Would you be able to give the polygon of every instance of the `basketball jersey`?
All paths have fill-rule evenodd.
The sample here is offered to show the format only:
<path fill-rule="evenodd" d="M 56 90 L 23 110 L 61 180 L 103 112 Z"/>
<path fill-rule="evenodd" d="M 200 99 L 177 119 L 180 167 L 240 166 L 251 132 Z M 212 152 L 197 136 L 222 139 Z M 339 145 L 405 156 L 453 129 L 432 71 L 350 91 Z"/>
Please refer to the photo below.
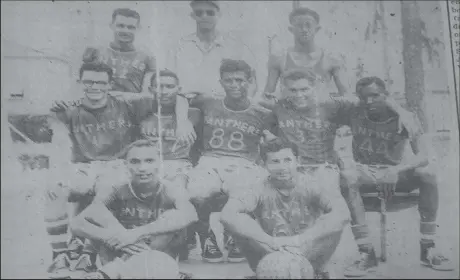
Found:
<path fill-rule="evenodd" d="M 253 214 L 265 232 L 271 236 L 277 237 L 282 236 L 291 236 L 296 235 L 313 226 L 318 218 L 322 215 L 331 211 L 330 205 L 324 199 L 321 193 L 314 189 L 306 188 L 304 184 L 308 184 L 308 182 L 298 183 L 288 196 L 278 191 L 268 178 L 264 183 L 264 187 L 260 191 L 257 201 L 257 205 Z"/>
<path fill-rule="evenodd" d="M 112 91 L 131 92 L 139 93 L 142 92 L 142 84 L 146 73 L 155 71 L 155 60 L 153 56 L 149 56 L 146 52 L 134 50 L 132 51 L 118 51 L 110 47 L 100 49 L 101 61 L 113 69 L 113 82 Z"/>
<path fill-rule="evenodd" d="M 162 135 L 162 143 L 163 159 L 166 160 L 189 159 L 189 156 L 192 145 L 187 142 L 183 143 L 178 141 L 175 135 L 176 125 L 175 115 L 161 115 Z M 159 140 L 159 118 L 158 114 L 153 114 L 141 123 L 141 137 L 157 141 Z M 192 108 L 189 111 L 189 119 L 195 127 L 200 122 L 201 113 L 198 109 Z"/>
<path fill-rule="evenodd" d="M 279 62 L 279 69 L 282 77 L 286 71 L 297 69 L 309 69 L 321 78 L 322 78 L 325 84 L 329 84 L 332 79 L 333 72 L 341 67 L 341 63 L 339 59 L 335 58 L 329 53 L 322 49 L 320 49 L 320 54 L 318 59 L 313 60 L 304 53 L 296 52 L 293 48 L 289 48 L 281 54 Z"/>
<path fill-rule="evenodd" d="M 126 147 L 135 140 L 139 121 L 152 112 L 156 107 L 154 98 L 139 98 L 126 101 L 109 95 L 106 107 L 95 109 L 90 109 L 80 105 L 71 108 L 67 111 L 63 120 L 69 130 L 69 133 L 72 144 L 72 162 L 108 161 L 116 159 L 120 157 Z"/>
<path fill-rule="evenodd" d="M 130 183 L 126 182 L 123 182 L 116 185 L 99 188 L 101 191 L 96 194 L 96 199 L 103 202 L 124 228 L 131 229 L 145 225 L 154 222 L 163 212 L 174 208 L 173 199 L 167 195 L 167 187 L 160 187 L 158 193 L 144 199 L 142 198 L 142 194 L 136 194 Z"/>
<path fill-rule="evenodd" d="M 228 156 L 244 158 L 255 163 L 259 156 L 259 145 L 263 130 L 267 129 L 269 130 L 274 123 L 274 116 L 270 111 L 258 105 L 252 104 L 245 111 L 233 111 L 226 107 L 224 103 L 224 98 L 199 96 L 191 101 L 191 105 L 201 109 L 204 118 L 203 131 L 203 143 L 204 151 L 203 155 L 210 156 Z"/>
<path fill-rule="evenodd" d="M 320 164 L 328 162 L 333 164 L 337 163 L 337 155 L 334 149 L 334 143 L 337 129 L 346 122 L 349 117 L 348 112 L 350 106 L 337 106 L 334 101 L 329 101 L 313 106 L 307 111 L 297 111 L 286 103 L 280 102 L 276 105 L 273 111 L 276 115 L 278 127 L 277 135 L 286 142 L 296 144 L 298 151 L 299 164 Z"/>
<path fill-rule="evenodd" d="M 364 108 L 359 108 L 351 115 L 352 145 L 353 156 L 356 162 L 364 164 L 395 165 L 400 163 L 404 154 L 405 148 L 409 139 L 408 131 L 404 128 L 399 134 L 399 119 L 396 115 L 384 122 L 374 122 L 368 119 L 367 114 Z"/>

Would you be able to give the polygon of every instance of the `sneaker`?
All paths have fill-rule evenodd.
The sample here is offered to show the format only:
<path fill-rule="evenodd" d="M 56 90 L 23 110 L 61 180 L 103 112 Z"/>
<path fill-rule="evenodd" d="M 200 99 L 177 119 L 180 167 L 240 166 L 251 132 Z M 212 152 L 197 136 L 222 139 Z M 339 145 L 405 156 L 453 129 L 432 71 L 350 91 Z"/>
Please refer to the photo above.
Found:
<path fill-rule="evenodd" d="M 217 243 L 216 238 L 213 232 L 211 231 L 209 235 L 206 239 L 204 245 L 204 249 L 202 255 L 203 260 L 212 263 L 222 262 L 223 260 L 223 255 L 221 251 L 219 249 Z"/>
<path fill-rule="evenodd" d="M 322 272 L 315 272 L 314 275 L 314 279 L 331 279 L 329 272 L 325 271 L 320 271 Z"/>
<path fill-rule="evenodd" d="M 98 269 L 96 265 L 94 260 L 93 262 L 94 257 L 92 258 L 89 254 L 85 253 L 83 253 L 75 260 L 71 260 L 70 269 L 72 271 L 80 271 L 88 273 L 89 272 L 94 272 Z"/>
<path fill-rule="evenodd" d="M 421 250 L 420 260 L 422 265 L 440 271 L 452 271 L 455 267 L 451 260 L 446 257 L 440 252 L 435 249 L 435 242 L 429 243 L 424 243 L 420 242 L 420 252 Z"/>
<path fill-rule="evenodd" d="M 67 253 L 61 253 L 55 257 L 52 263 L 47 270 L 48 275 L 49 273 L 49 278 L 54 279 L 69 279 L 70 271 L 70 261 L 68 256 Z"/>
<path fill-rule="evenodd" d="M 68 254 L 70 259 L 77 259 L 80 257 L 81 253 L 83 250 L 85 245 L 83 240 L 77 237 L 72 237 L 72 238 L 68 243 Z"/>
<path fill-rule="evenodd" d="M 226 246 L 228 249 L 228 261 L 234 263 L 241 262 L 245 261 L 245 257 L 240 250 L 236 244 L 234 240 L 231 236 L 228 237 L 227 246 Z"/>
<path fill-rule="evenodd" d="M 190 273 L 183 272 L 179 272 L 179 279 L 193 279 L 193 275 Z"/>
<path fill-rule="evenodd" d="M 369 273 L 374 272 L 378 264 L 374 248 L 369 252 L 363 252 L 365 251 L 360 252 L 360 259 L 345 269 L 344 274 L 344 276 L 349 277 L 361 277 L 365 276 Z"/>
<path fill-rule="evenodd" d="M 108 276 L 103 273 L 99 271 L 95 271 L 97 272 L 92 272 L 87 274 L 82 277 L 82 279 L 111 279 Z"/>

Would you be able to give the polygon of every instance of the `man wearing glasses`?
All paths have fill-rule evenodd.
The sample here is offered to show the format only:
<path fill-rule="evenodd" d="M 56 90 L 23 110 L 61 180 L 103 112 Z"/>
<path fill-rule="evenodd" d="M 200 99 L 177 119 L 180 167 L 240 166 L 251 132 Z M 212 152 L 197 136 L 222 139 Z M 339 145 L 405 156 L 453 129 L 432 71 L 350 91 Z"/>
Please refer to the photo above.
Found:
<path fill-rule="evenodd" d="M 210 95 L 223 95 L 219 82 L 219 67 L 223 59 L 233 59 L 246 61 L 251 67 L 253 71 L 251 79 L 251 85 L 250 96 L 254 96 L 256 89 L 256 81 L 254 69 L 256 69 L 256 60 L 254 55 L 248 47 L 234 38 L 224 35 L 217 30 L 217 25 L 221 15 L 220 5 L 219 1 L 202 1 L 191 1 L 190 5 L 192 9 L 191 17 L 196 23 L 196 32 L 184 37 L 180 40 L 177 48 L 171 53 L 171 57 L 168 63 L 172 64 L 170 68 L 177 73 L 181 81 L 184 92 L 200 92 Z"/>
<path fill-rule="evenodd" d="M 109 47 L 101 48 L 96 48 L 90 47 L 86 49 L 83 55 L 83 62 L 102 62 L 110 66 L 113 72 L 113 78 L 112 91 L 129 92 L 136 92 L 134 93 L 146 92 L 152 75 L 155 70 L 155 58 L 144 51 L 136 50 L 134 44 L 135 36 L 140 27 L 140 16 L 136 11 L 124 8 L 114 10 L 112 17 L 112 22 L 110 26 L 114 33 L 114 38 Z"/>
<path fill-rule="evenodd" d="M 95 192 L 93 187 L 102 173 L 122 177 L 126 172 L 123 163 L 119 158 L 127 146 L 134 141 L 135 131 L 141 122 L 157 108 L 156 101 L 152 95 L 143 95 L 133 94 L 122 99 L 108 94 L 113 76 L 112 68 L 102 63 L 84 63 L 80 69 L 80 82 L 83 87 L 84 96 L 75 104 L 69 106 L 65 103 L 55 103 L 51 110 L 57 119 L 65 125 L 71 141 L 71 151 L 72 155 L 68 165 L 58 166 L 50 173 L 56 176 L 55 180 L 49 178 L 49 182 L 56 182 L 48 186 L 46 194 L 45 221 L 53 252 L 53 262 L 48 271 L 52 277 L 61 277 L 60 272 L 67 273 L 71 271 L 94 269 L 96 256 L 93 250 L 75 238 L 68 242 L 68 219 L 78 213 L 91 203 Z M 69 201 L 72 205 L 70 214 L 68 210 Z"/>

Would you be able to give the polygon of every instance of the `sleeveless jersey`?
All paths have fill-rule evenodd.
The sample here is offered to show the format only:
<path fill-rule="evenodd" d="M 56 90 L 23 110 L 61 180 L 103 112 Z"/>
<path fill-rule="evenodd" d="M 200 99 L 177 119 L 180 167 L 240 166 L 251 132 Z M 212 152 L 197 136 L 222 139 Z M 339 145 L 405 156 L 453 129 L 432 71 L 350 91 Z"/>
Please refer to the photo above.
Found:
<path fill-rule="evenodd" d="M 308 69 L 312 71 L 322 78 L 325 84 L 329 84 L 331 82 L 333 73 L 342 67 L 342 64 L 339 59 L 335 58 L 329 53 L 322 49 L 320 50 L 320 54 L 318 59 L 313 60 L 303 53 L 295 52 L 293 48 L 288 48 L 287 50 L 283 51 L 279 57 L 278 65 L 277 66 L 283 76 L 285 72 L 299 68 L 304 69 Z"/>
<path fill-rule="evenodd" d="M 324 196 L 320 191 L 311 188 L 307 188 L 302 184 L 298 184 L 292 192 L 287 196 L 283 194 L 274 187 L 268 178 L 264 183 L 264 187 L 260 189 L 257 199 L 257 205 L 253 214 L 265 232 L 271 236 L 279 237 L 280 236 L 291 236 L 299 234 L 313 226 L 318 218 L 322 215 L 330 212 L 331 208 Z"/>
<path fill-rule="evenodd" d="M 210 156 L 230 156 L 244 158 L 255 163 L 259 156 L 259 145 L 263 130 L 267 129 L 269 130 L 274 123 L 274 116 L 270 111 L 260 106 L 253 104 L 247 109 L 243 111 L 234 111 L 227 108 L 224 104 L 224 98 L 212 97 L 204 97 L 200 96 L 191 101 L 191 105 L 200 108 L 204 116 L 203 133 L 203 143 L 204 151 L 203 155 Z"/>
<path fill-rule="evenodd" d="M 175 115 L 161 115 L 162 135 L 162 141 L 163 159 L 166 160 L 189 159 L 190 158 L 189 154 L 192 146 L 188 143 L 182 143 L 178 142 L 175 135 L 176 125 Z M 152 115 L 141 123 L 141 137 L 158 141 L 159 139 L 158 121 L 159 117 L 157 114 Z M 198 109 L 192 108 L 189 111 L 189 119 L 195 127 L 200 122 L 201 113 Z"/>
<path fill-rule="evenodd" d="M 69 130 L 69 134 L 72 144 L 72 162 L 108 161 L 119 158 L 126 147 L 136 139 L 136 134 L 140 120 L 156 109 L 154 98 L 139 98 L 126 101 L 109 95 L 107 105 L 103 108 L 92 110 L 80 105 L 70 108 L 65 114 L 64 122 Z"/>
<path fill-rule="evenodd" d="M 401 133 L 398 133 L 399 127 L 398 125 L 399 121 L 397 115 L 384 122 L 377 123 L 370 120 L 368 118 L 364 108 L 360 108 L 351 115 L 352 147 L 353 156 L 356 162 L 364 164 L 395 165 L 400 163 L 404 154 L 405 148 L 409 139 L 408 131 L 404 128 Z"/>
<path fill-rule="evenodd" d="M 274 108 L 273 112 L 275 113 L 278 122 L 277 133 L 280 138 L 287 142 L 295 144 L 298 149 L 299 164 L 321 164 L 327 162 L 335 164 L 337 161 L 337 155 L 334 149 L 334 143 L 337 129 L 342 125 L 346 125 L 346 121 L 349 117 L 348 112 L 351 105 L 346 103 L 344 106 L 339 106 L 333 101 L 329 101 L 313 106 L 306 112 L 296 110 L 283 102 L 278 103 Z"/>
<path fill-rule="evenodd" d="M 113 82 L 112 91 L 131 92 L 139 93 L 142 92 L 142 84 L 146 73 L 155 71 L 155 60 L 153 56 L 151 56 L 144 52 L 135 50 L 131 51 L 122 52 L 115 50 L 110 47 L 100 49 L 100 60 L 111 67 L 113 71 Z"/>

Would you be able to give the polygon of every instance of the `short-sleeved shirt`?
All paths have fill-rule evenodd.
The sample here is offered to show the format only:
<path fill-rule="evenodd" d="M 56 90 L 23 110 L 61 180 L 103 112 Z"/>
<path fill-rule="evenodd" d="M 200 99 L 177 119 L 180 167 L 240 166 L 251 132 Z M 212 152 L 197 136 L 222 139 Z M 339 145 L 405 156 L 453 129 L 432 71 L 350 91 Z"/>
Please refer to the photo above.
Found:
<path fill-rule="evenodd" d="M 161 121 L 162 129 L 162 140 L 163 160 L 190 159 L 190 152 L 192 145 L 187 142 L 178 142 L 175 134 L 176 128 L 176 124 L 175 115 L 173 114 L 158 116 L 158 114 L 153 114 L 141 123 L 141 134 L 143 138 L 147 138 L 155 141 L 159 141 L 159 120 Z M 195 108 L 189 108 L 189 119 L 195 127 L 198 125 L 201 119 L 201 112 Z"/>
<path fill-rule="evenodd" d="M 267 179 L 263 182 L 263 186 L 243 191 L 230 198 L 237 199 L 243 203 L 249 214 L 253 215 L 264 231 L 271 236 L 277 237 L 282 236 L 291 236 L 299 234 L 307 229 L 312 227 L 320 216 L 331 212 L 332 208 L 331 202 L 325 193 L 319 187 L 309 187 L 306 177 L 301 176 L 294 188 L 290 193 L 286 194 L 276 188 L 274 181 Z"/>
<path fill-rule="evenodd" d="M 146 96 L 134 98 L 128 100 L 108 95 L 107 105 L 102 108 L 94 109 L 90 109 L 81 104 L 70 108 L 64 112 L 59 113 L 59 119 L 67 126 L 72 144 L 72 162 L 80 162 L 103 161 L 113 160 L 119 158 L 126 147 L 136 139 L 136 134 L 138 133 L 140 121 L 156 110 L 155 98 Z"/>
<path fill-rule="evenodd" d="M 332 80 L 333 74 L 345 66 L 344 65 L 343 61 L 336 55 L 326 51 L 323 49 L 317 50 L 318 58 L 313 59 L 304 53 L 296 52 L 293 47 L 280 51 L 271 56 L 269 60 L 269 66 L 281 72 L 281 79 L 286 71 L 298 69 L 309 69 L 322 78 L 326 86 L 329 86 Z"/>
<path fill-rule="evenodd" d="M 204 120 L 203 127 L 203 136 L 202 136 L 204 151 L 203 155 L 210 156 L 230 156 L 244 158 L 255 163 L 259 157 L 259 146 L 260 140 L 263 135 L 263 130 L 271 130 L 275 122 L 274 116 L 272 112 L 258 105 L 251 103 L 247 109 L 242 111 L 234 111 L 226 107 L 224 103 L 224 98 L 216 97 L 211 97 L 199 96 L 191 100 L 191 106 L 198 108 L 202 111 Z"/>
<path fill-rule="evenodd" d="M 113 82 L 112 91 L 131 92 L 139 93 L 143 91 L 143 82 L 145 75 L 149 72 L 155 72 L 155 58 L 151 55 L 144 51 L 139 50 L 125 51 L 120 51 L 111 47 L 100 48 L 100 60 L 111 67 L 113 71 Z"/>
<path fill-rule="evenodd" d="M 327 101 L 321 102 L 304 111 L 298 111 L 288 104 L 282 101 L 278 102 L 274 107 L 273 111 L 276 116 L 278 126 L 276 134 L 283 140 L 296 145 L 298 149 L 300 164 L 320 164 L 328 162 L 333 164 L 337 163 L 337 155 L 334 149 L 334 143 L 337 129 L 343 125 L 347 125 L 351 111 L 355 104 L 347 101 L 339 101 L 330 99 Z"/>
<path fill-rule="evenodd" d="M 136 193 L 127 179 L 112 185 L 107 185 L 107 181 L 103 179 L 104 186 L 96 186 L 98 190 L 95 198 L 95 202 L 99 202 L 104 204 L 120 223 L 124 227 L 127 229 L 131 229 L 145 225 L 156 221 L 161 214 L 166 211 L 175 208 L 175 199 L 168 190 L 171 186 L 167 185 L 163 185 L 158 188 L 158 192 L 145 197 L 143 193 Z"/>
<path fill-rule="evenodd" d="M 421 125 L 417 122 L 414 136 L 409 134 L 405 127 L 400 132 L 399 125 L 399 117 L 394 113 L 390 118 L 383 122 L 375 122 L 370 120 L 367 115 L 365 108 L 357 107 L 350 116 L 350 125 L 352 133 L 352 149 L 354 160 L 359 163 L 371 165 L 397 165 L 402 161 L 407 144 L 411 139 L 415 139 L 422 134 Z"/>
<path fill-rule="evenodd" d="M 169 62 L 170 66 L 177 74 L 180 80 L 184 92 L 202 92 L 211 95 L 222 95 L 222 87 L 220 83 L 220 66 L 223 59 L 229 59 L 244 60 L 255 70 L 257 66 L 255 57 L 251 50 L 243 43 L 230 36 L 219 35 L 208 49 L 202 44 L 196 34 L 196 32 L 181 39 L 177 47 L 172 54 Z"/>

